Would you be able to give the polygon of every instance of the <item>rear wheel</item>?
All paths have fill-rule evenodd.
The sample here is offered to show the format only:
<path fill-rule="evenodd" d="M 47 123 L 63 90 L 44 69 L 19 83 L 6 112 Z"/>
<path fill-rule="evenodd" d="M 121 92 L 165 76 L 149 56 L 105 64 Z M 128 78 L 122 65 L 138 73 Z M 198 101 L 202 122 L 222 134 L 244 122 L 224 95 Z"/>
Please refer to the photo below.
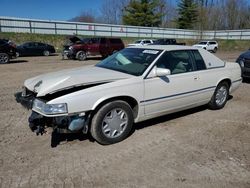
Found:
<path fill-rule="evenodd" d="M 87 56 L 86 52 L 82 51 L 78 51 L 80 52 L 77 52 L 76 57 L 79 61 L 83 61 L 86 60 Z"/>
<path fill-rule="evenodd" d="M 50 54 L 51 53 L 47 50 L 46 49 L 43 53 L 44 56 L 49 56 Z"/>
<path fill-rule="evenodd" d="M 217 86 L 212 98 L 211 99 L 208 105 L 209 105 L 209 108 L 214 110 L 223 108 L 225 105 L 227 101 L 229 94 L 229 86 L 227 82 L 222 82 Z"/>
<path fill-rule="evenodd" d="M 9 62 L 9 55 L 5 53 L 0 53 L 0 64 L 4 64 Z"/>
<path fill-rule="evenodd" d="M 92 120 L 91 129 L 91 134 L 96 141 L 103 145 L 112 144 L 119 142 L 125 139 L 129 134 L 131 130 L 134 121 L 133 120 L 133 113 L 131 107 L 126 102 L 122 101 L 114 101 L 106 104 L 100 108 L 94 116 Z"/>

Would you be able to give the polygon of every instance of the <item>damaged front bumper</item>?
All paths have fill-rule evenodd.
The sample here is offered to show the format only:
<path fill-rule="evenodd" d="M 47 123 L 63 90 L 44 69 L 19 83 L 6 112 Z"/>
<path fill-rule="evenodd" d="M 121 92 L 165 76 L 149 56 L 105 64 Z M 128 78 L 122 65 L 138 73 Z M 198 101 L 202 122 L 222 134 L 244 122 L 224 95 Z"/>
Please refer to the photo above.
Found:
<path fill-rule="evenodd" d="M 29 118 L 29 125 L 30 129 L 38 135 L 41 134 L 41 136 L 44 132 L 45 134 L 46 128 L 51 127 L 56 131 L 59 133 L 69 133 L 82 132 L 86 134 L 88 131 L 89 115 L 84 113 L 74 114 L 70 115 L 66 114 L 44 114 L 46 113 L 39 111 L 35 106 L 34 108 L 34 103 L 36 103 L 36 101 L 40 101 L 33 95 L 24 95 L 23 92 L 19 92 L 15 94 L 16 101 L 22 105 L 24 107 L 29 110 L 33 109 L 32 110 L 31 116 Z M 44 103 L 40 102 L 39 106 L 40 105 L 42 104 L 47 105 L 44 101 Z"/>

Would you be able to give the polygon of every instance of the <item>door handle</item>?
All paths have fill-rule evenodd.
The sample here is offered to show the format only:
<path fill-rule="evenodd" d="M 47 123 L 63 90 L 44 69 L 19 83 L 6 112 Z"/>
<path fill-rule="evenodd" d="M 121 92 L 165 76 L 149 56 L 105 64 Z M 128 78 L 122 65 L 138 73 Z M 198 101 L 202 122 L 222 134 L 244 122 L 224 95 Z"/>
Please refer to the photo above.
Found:
<path fill-rule="evenodd" d="M 199 78 L 200 77 L 196 76 L 195 75 L 194 80 L 199 80 Z"/>

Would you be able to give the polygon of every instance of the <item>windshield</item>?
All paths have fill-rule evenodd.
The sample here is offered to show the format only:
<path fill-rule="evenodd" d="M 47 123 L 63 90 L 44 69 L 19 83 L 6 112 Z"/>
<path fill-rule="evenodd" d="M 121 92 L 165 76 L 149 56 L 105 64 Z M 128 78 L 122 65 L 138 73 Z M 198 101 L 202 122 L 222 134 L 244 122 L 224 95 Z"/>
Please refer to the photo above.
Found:
<path fill-rule="evenodd" d="M 156 58 L 162 51 L 162 50 L 145 49 L 137 48 L 126 48 L 110 56 L 102 61 L 95 66 L 100 67 L 101 67 L 121 72 L 133 75 L 138 76 L 142 75 L 147 68 Z"/>
<path fill-rule="evenodd" d="M 198 44 L 205 45 L 208 43 L 206 42 L 201 42 Z"/>

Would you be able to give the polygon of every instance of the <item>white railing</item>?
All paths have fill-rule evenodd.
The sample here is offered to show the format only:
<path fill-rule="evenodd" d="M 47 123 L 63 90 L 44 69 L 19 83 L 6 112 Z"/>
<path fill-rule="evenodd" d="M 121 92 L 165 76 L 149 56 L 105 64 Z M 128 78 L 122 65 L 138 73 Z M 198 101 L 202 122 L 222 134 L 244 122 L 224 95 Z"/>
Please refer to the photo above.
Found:
<path fill-rule="evenodd" d="M 43 34 L 73 35 L 99 36 L 120 37 L 152 38 L 166 38 L 189 39 L 229 39 L 246 40 L 250 40 L 250 29 L 244 30 L 229 30 L 207 31 L 188 30 L 167 28 L 147 27 L 120 25 L 103 24 L 93 23 L 71 22 L 62 21 L 46 20 L 28 19 L 8 17 L 0 17 L 0 32 L 34 33 Z"/>

